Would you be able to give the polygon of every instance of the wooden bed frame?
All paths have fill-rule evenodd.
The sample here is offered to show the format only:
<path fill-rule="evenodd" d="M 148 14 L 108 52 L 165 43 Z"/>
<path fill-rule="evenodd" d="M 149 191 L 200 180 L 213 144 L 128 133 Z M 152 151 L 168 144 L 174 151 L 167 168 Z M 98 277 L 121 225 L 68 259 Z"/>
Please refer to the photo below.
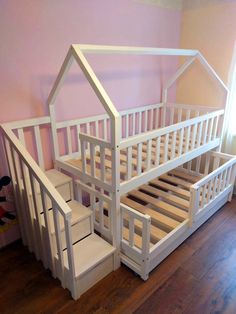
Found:
<path fill-rule="evenodd" d="M 12 178 L 16 199 L 20 205 L 19 217 L 23 242 L 52 272 L 53 276 L 60 279 L 63 287 L 69 288 L 75 300 L 92 285 L 123 262 L 146 280 L 150 272 L 171 252 L 226 202 L 231 199 L 236 168 L 234 157 L 214 151 L 220 149 L 224 127 L 224 110 L 220 108 L 169 103 L 167 99 L 168 90 L 194 61 L 198 60 L 224 90 L 227 97 L 227 87 L 199 52 L 195 50 L 79 45 L 71 45 L 48 99 L 50 116 L 8 123 L 2 126 L 3 141 Z M 161 103 L 118 112 L 87 61 L 84 53 L 97 53 L 183 56 L 188 58 L 163 88 Z M 66 74 L 74 61 L 79 65 L 107 113 L 102 115 L 65 121 L 57 122 L 56 118 L 55 101 Z M 46 126 L 52 137 L 55 169 L 46 172 L 41 130 Z M 27 139 L 24 132 L 31 130 L 35 141 L 36 156 L 34 161 L 27 151 Z M 58 135 L 62 131 L 66 143 L 61 143 Z M 84 249 L 87 260 L 81 259 L 81 253 Z"/>

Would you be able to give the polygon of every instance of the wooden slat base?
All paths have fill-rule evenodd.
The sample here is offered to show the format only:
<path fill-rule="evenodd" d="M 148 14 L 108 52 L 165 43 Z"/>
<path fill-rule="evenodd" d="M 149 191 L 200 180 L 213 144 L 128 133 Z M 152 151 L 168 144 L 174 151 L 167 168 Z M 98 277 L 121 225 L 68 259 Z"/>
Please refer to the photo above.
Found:
<path fill-rule="evenodd" d="M 170 232 L 176 228 L 188 218 L 188 213 L 190 205 L 190 186 L 202 178 L 202 175 L 199 175 L 176 168 L 168 173 L 161 176 L 129 192 L 121 198 L 121 202 L 135 210 L 151 216 L 151 234 L 152 244 L 156 237 L 156 242 L 162 239 Z M 159 236 L 155 237 L 155 233 Z"/>

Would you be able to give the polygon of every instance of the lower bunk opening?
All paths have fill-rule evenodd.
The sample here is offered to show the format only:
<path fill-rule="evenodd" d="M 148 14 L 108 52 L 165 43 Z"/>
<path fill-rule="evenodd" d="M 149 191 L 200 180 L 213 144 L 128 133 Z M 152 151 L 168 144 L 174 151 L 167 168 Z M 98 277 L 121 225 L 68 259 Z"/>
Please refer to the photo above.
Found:
<path fill-rule="evenodd" d="M 142 185 L 135 189 L 130 191 L 121 197 L 121 212 L 125 206 L 126 212 L 122 215 L 121 256 L 121 261 L 139 274 L 144 280 L 148 278 L 149 272 L 161 262 L 165 258 L 214 213 L 228 201 L 231 197 L 235 175 L 235 166 L 236 160 L 231 156 L 215 152 L 208 152 L 203 156 L 174 169 L 161 176 Z M 141 215 L 150 217 L 150 222 L 148 235 L 143 233 L 148 231 L 144 230 L 139 218 L 133 215 L 132 220 L 126 213 L 131 210 Z"/>

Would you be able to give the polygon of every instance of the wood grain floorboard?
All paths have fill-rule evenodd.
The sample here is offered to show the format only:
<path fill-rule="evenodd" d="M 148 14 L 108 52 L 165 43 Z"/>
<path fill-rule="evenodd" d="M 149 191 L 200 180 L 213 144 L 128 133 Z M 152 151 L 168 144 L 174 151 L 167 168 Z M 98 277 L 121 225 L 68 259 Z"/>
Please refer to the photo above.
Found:
<path fill-rule="evenodd" d="M 162 314 L 183 313 L 187 314 L 224 313 L 236 313 L 236 198 L 225 206 L 179 247 L 152 272 L 148 281 L 144 282 L 130 270 L 124 266 L 109 275 L 89 290 L 76 302 L 71 299 L 69 291 L 62 288 L 59 281 L 52 278 L 49 271 L 44 269 L 41 262 L 36 261 L 35 257 L 19 241 L 0 251 L 0 313 L 31 313 L 114 313 L 153 313 Z"/>

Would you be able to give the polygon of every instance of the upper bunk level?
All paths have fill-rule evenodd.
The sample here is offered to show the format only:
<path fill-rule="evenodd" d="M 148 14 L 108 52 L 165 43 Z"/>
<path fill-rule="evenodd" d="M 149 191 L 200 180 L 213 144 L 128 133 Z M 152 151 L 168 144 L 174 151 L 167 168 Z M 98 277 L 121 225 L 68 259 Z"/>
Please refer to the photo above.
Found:
<path fill-rule="evenodd" d="M 42 142 L 41 132 L 46 124 L 50 123 L 50 131 L 52 135 L 53 157 L 58 167 L 78 176 L 87 182 L 95 184 L 109 192 L 113 192 L 118 189 L 123 194 L 136 187 L 220 145 L 223 128 L 223 120 L 224 110 L 205 106 L 196 106 L 168 103 L 168 90 L 195 60 L 199 60 L 206 69 L 227 94 L 227 88 L 212 68 L 198 51 L 194 50 L 129 47 L 78 45 L 71 45 L 48 99 L 48 103 L 51 117 L 10 124 L 11 128 L 16 128 L 20 139 L 24 144 L 25 140 L 24 131 L 32 127 L 35 140 L 36 158 L 41 168 L 45 169 L 45 164 L 42 149 Z M 118 112 L 108 95 L 89 64 L 85 57 L 85 53 L 158 55 L 186 57 L 186 60 L 163 87 L 161 103 Z M 77 62 L 105 109 L 107 113 L 102 115 L 57 122 L 55 107 L 57 96 L 66 75 L 73 61 Z"/>
<path fill-rule="evenodd" d="M 199 51 L 195 50 L 131 47 L 82 45 L 71 45 L 48 99 L 52 126 L 55 157 L 58 166 L 77 175 L 87 182 L 98 184 L 108 191 L 118 190 L 123 194 L 130 189 L 170 170 L 199 155 L 220 145 L 223 128 L 223 115 L 224 111 L 213 108 L 173 104 L 168 103 L 168 90 L 181 76 L 194 61 L 198 60 L 213 78 L 227 94 L 227 87 Z M 176 72 L 165 84 L 162 91 L 162 103 L 119 112 L 96 75 L 86 58 L 85 54 L 119 54 L 186 57 L 186 59 Z M 70 121 L 57 122 L 55 112 L 55 102 L 64 79 L 74 60 L 78 64 L 107 113 L 100 116 Z M 65 128 L 65 138 L 67 143 L 64 147 L 64 153 L 58 138 L 58 132 Z M 77 135 L 77 145 L 73 143 L 72 132 Z"/>

